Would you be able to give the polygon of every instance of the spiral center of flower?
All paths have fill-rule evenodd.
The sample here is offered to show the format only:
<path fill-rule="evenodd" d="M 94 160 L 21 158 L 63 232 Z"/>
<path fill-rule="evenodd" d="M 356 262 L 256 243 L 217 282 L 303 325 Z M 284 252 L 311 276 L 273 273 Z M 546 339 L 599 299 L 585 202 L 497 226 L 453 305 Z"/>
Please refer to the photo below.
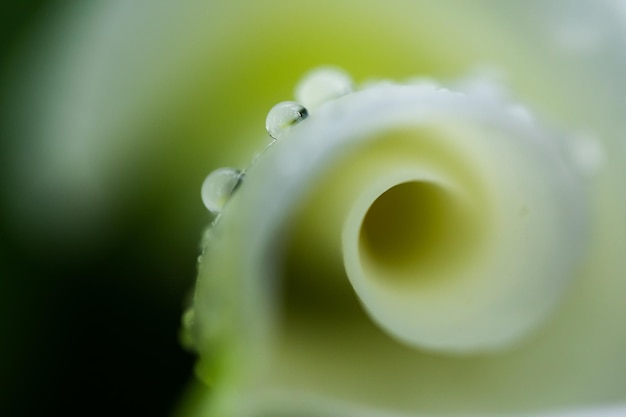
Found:
<path fill-rule="evenodd" d="M 361 257 L 366 258 L 378 269 L 388 270 L 392 276 L 402 280 L 415 277 L 414 271 L 434 261 L 440 252 L 453 244 L 458 238 L 451 229 L 456 222 L 450 208 L 452 204 L 445 190 L 435 184 L 421 181 L 402 183 L 392 187 L 377 198 L 369 209 L 363 221 L 359 241 Z"/>

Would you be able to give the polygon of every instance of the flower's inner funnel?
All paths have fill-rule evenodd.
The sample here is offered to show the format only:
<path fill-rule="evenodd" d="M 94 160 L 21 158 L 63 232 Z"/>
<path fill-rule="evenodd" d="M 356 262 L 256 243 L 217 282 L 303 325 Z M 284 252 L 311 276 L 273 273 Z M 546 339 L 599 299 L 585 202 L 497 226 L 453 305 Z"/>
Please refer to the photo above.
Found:
<path fill-rule="evenodd" d="M 580 252 L 575 240 L 578 217 L 563 217 L 564 212 L 580 205 L 578 190 L 569 188 L 569 179 L 561 169 L 561 160 L 534 137 L 526 139 L 526 132 L 502 131 L 481 125 L 474 126 L 456 118 L 416 127 L 408 125 L 423 116 L 422 110 L 408 114 L 407 127 L 396 127 L 398 115 L 394 112 L 393 129 L 361 132 L 365 138 L 337 153 L 308 185 L 308 191 L 294 212 L 292 223 L 285 229 L 290 243 L 285 265 L 285 287 L 288 298 L 288 311 L 310 311 L 313 316 L 333 311 L 332 320 L 351 320 L 362 313 L 388 337 L 408 348 L 466 355 L 509 348 L 536 328 L 553 310 L 571 279 L 572 266 Z M 520 207 L 530 207 L 531 214 L 520 214 Z"/>
<path fill-rule="evenodd" d="M 413 279 L 419 267 L 432 261 L 437 258 L 437 253 L 452 245 L 455 238 L 451 225 L 456 223 L 450 209 L 452 203 L 445 190 L 434 183 L 419 181 L 412 181 L 399 184 L 391 188 L 378 197 L 369 208 L 364 218 L 360 232 L 359 243 L 360 256 L 377 269 L 388 271 L 390 276 L 400 279 Z"/>

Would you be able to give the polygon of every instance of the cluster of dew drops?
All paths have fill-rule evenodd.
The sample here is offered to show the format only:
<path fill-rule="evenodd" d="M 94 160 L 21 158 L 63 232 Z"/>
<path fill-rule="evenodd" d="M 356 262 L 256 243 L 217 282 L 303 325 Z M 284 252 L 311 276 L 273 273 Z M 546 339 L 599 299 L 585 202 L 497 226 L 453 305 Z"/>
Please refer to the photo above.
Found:
<path fill-rule="evenodd" d="M 266 118 L 266 128 L 271 140 L 263 152 L 269 148 L 289 130 L 309 116 L 309 111 L 315 109 L 326 102 L 351 93 L 353 89 L 352 79 L 348 74 L 338 68 L 324 67 L 309 72 L 298 84 L 295 91 L 296 101 L 289 101 L 281 102 L 272 107 Z M 211 172 L 204 181 L 201 188 L 201 195 L 204 206 L 214 215 L 219 216 L 231 197 L 244 181 L 247 169 L 240 169 L 229 167 L 222 167 Z"/>
<path fill-rule="evenodd" d="M 280 102 L 271 108 L 266 117 L 266 128 L 271 140 L 264 150 L 254 158 L 250 165 L 254 165 L 258 158 L 281 138 L 293 127 L 309 117 L 309 111 L 315 112 L 322 104 L 353 92 L 353 81 L 345 71 L 334 67 L 322 67 L 313 70 L 304 76 L 297 85 L 295 91 L 295 101 Z M 229 167 L 223 167 L 215 170 L 206 177 L 201 188 L 201 197 L 204 205 L 217 219 L 230 198 L 241 185 L 245 178 L 247 169 L 240 169 Z M 569 142 L 569 156 L 574 164 L 586 175 L 592 175 L 603 165 L 605 154 L 599 140 L 593 136 L 577 135 Z M 479 77 L 471 78 L 459 86 L 461 91 L 498 100 L 505 100 L 498 84 L 490 82 L 489 78 Z M 523 105 L 511 105 L 510 111 L 517 119 L 527 123 L 532 123 L 532 116 Z M 409 83 L 448 91 L 429 80 L 418 78 Z"/>

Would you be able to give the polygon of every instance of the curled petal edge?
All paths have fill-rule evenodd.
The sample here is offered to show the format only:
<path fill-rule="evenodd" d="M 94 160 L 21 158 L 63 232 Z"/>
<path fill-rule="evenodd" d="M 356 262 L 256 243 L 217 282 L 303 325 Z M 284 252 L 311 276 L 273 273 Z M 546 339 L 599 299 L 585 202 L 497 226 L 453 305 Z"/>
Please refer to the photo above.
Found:
<path fill-rule="evenodd" d="M 278 307 L 285 246 L 300 205 L 307 202 L 303 212 L 310 230 L 306 238 L 313 247 L 324 247 L 341 254 L 348 279 L 366 314 L 389 336 L 413 348 L 462 355 L 505 349 L 527 336 L 549 316 L 567 291 L 585 254 L 589 224 L 584 170 L 568 157 L 567 142 L 535 122 L 528 113 L 497 100 L 456 93 L 434 87 L 382 83 L 327 103 L 263 155 L 247 172 L 246 181 L 205 236 L 190 328 L 196 349 L 201 353 L 200 372 L 208 380 L 232 381 L 236 386 L 261 378 L 271 363 L 272 344 L 281 325 Z"/>

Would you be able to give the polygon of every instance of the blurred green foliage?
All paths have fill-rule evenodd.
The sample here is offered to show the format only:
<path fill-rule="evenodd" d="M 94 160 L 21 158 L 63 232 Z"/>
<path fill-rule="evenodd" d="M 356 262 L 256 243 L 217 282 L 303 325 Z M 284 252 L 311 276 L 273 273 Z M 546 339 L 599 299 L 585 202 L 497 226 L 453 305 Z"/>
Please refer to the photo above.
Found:
<path fill-rule="evenodd" d="M 9 186 L 10 147 L 19 139 L 7 127 L 14 103 L 6 92 L 13 87 L 6 76 L 23 56 L 23 49 L 46 16 L 62 2 L 55 0 L 11 0 L 0 3 L 0 241 L 0 416 L 136 415 L 169 416 L 191 375 L 192 357 L 180 348 L 177 337 L 183 302 L 195 275 L 195 256 L 201 225 L 181 232 L 182 237 L 173 244 L 166 235 L 155 233 L 155 223 L 159 222 L 159 210 L 145 210 L 158 203 L 144 195 L 124 207 L 124 215 L 112 221 L 106 235 L 100 234 L 86 245 L 60 241 L 53 235 L 47 241 L 44 234 L 36 234 L 37 240 L 22 234 L 23 225 L 16 224 L 9 208 L 15 205 Z M 41 204 L 45 205 L 58 196 L 43 194 Z"/>

